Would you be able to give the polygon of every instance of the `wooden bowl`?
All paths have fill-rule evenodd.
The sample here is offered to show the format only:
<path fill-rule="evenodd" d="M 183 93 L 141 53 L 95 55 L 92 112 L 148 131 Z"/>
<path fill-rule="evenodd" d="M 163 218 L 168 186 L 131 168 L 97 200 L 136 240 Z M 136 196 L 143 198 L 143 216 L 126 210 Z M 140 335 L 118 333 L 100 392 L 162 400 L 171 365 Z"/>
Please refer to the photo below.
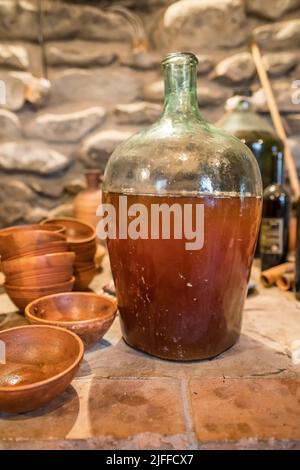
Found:
<path fill-rule="evenodd" d="M 14 304 L 22 311 L 24 311 L 25 307 L 31 302 L 39 298 L 47 295 L 59 293 L 64 292 L 70 292 L 73 288 L 75 281 L 75 277 L 70 278 L 67 282 L 50 285 L 46 287 L 34 287 L 36 288 L 21 287 L 13 285 L 3 284 L 6 292 Z"/>
<path fill-rule="evenodd" d="M 26 307 L 25 312 L 26 319 L 32 324 L 38 324 L 58 326 L 66 328 L 80 336 L 84 343 L 85 347 L 89 347 L 102 338 L 106 333 L 112 324 L 116 314 L 117 308 L 117 304 L 115 300 L 111 299 L 104 295 L 99 295 L 92 293 L 86 293 L 72 292 L 67 294 L 56 294 L 41 298 L 33 302 Z"/>
<path fill-rule="evenodd" d="M 47 254 L 39 256 L 27 257 L 21 257 L 17 259 L 12 260 L 4 261 L 0 264 L 5 275 L 10 276 L 15 276 L 22 275 L 28 273 L 28 275 L 33 271 L 37 271 L 42 274 L 45 273 L 58 272 L 64 271 L 68 272 L 73 270 L 73 266 L 75 259 L 75 254 L 71 252 L 65 252 L 61 253 L 57 253 Z"/>
<path fill-rule="evenodd" d="M 61 225 L 53 224 L 48 224 L 47 226 L 43 226 L 40 224 L 29 224 L 27 225 L 21 225 L 9 227 L 0 230 L 0 236 L 4 236 L 12 233 L 36 230 L 42 230 L 54 232 L 63 234 L 65 232 L 65 228 Z"/>
<path fill-rule="evenodd" d="M 89 242 L 95 240 L 96 236 L 95 229 L 91 226 L 76 219 L 72 218 L 57 218 L 53 219 L 48 219 L 42 222 L 42 225 L 53 224 L 58 224 L 64 226 L 66 230 L 65 234 L 69 243 L 80 244 Z"/>
<path fill-rule="evenodd" d="M 84 353 L 83 342 L 73 333 L 64 329 L 51 326 L 39 326 L 22 326 L 9 329 L 0 332 L 0 340 L 4 342 L 6 355 L 6 364 L 0 364 L 0 412 L 21 413 L 36 409 L 49 402 L 66 389 L 73 379 L 78 369 Z"/>

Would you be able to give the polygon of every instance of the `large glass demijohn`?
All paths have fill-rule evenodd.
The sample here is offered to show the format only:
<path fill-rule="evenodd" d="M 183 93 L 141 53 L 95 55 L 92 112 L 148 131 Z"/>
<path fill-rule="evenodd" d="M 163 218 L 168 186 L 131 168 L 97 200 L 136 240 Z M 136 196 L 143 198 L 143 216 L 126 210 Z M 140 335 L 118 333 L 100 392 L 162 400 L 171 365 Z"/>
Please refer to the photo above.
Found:
<path fill-rule="evenodd" d="M 261 215 L 262 184 L 258 165 L 251 151 L 238 139 L 208 123 L 199 112 L 197 96 L 197 59 L 192 53 L 170 53 L 163 62 L 165 86 L 165 100 L 163 112 L 158 121 L 118 146 L 110 158 L 105 171 L 103 187 L 103 200 L 114 207 L 116 214 L 116 236 L 110 236 L 107 241 L 112 271 L 116 287 L 123 337 L 128 344 L 140 350 L 165 359 L 188 360 L 209 358 L 221 353 L 235 343 L 240 333 L 243 308 Z M 120 217 L 124 217 L 124 196 L 128 209 L 134 204 L 140 204 L 149 212 L 148 232 L 134 238 L 120 232 Z M 169 211 L 162 210 L 159 222 L 159 236 L 151 237 L 152 208 L 163 205 L 169 209 L 171 225 L 169 237 L 162 238 L 163 226 Z M 182 224 L 188 220 L 195 229 L 195 238 L 203 236 L 202 243 L 193 245 L 183 229 L 181 239 L 174 227 L 182 215 Z M 203 223 L 200 230 L 197 224 L 198 206 L 203 208 Z M 126 214 L 127 223 L 135 219 L 130 212 Z"/>

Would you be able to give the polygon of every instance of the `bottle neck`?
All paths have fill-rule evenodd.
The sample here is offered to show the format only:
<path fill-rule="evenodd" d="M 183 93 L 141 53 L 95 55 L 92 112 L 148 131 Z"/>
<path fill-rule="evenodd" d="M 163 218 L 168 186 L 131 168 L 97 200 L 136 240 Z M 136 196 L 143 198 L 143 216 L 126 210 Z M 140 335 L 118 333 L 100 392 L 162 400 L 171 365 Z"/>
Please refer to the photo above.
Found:
<path fill-rule="evenodd" d="M 277 155 L 276 156 L 276 164 L 275 179 L 275 183 L 279 185 L 283 185 L 284 177 L 283 153 L 284 152 L 278 151 Z"/>
<path fill-rule="evenodd" d="M 169 60 L 164 65 L 164 75 L 165 97 L 163 117 L 173 117 L 179 120 L 181 116 L 193 115 L 199 118 L 201 115 L 198 107 L 197 90 L 197 77 L 196 62 L 185 60 L 187 61 L 175 61 Z"/>

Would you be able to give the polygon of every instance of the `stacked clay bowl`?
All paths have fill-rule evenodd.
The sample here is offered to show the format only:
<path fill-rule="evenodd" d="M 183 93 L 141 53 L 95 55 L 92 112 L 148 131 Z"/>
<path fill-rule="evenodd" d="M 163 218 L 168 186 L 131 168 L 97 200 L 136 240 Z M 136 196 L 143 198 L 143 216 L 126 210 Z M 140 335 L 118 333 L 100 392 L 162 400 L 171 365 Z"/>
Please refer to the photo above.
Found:
<path fill-rule="evenodd" d="M 39 230 L 43 229 L 40 224 L 26 224 L 28 225 L 23 225 L 15 226 L 4 228 L 0 230 L 0 237 L 3 236 L 13 233 L 20 232 L 28 231 Z M 65 231 L 65 228 L 61 225 L 55 224 L 49 224 L 47 228 L 47 231 L 51 231 L 57 233 L 62 233 L 62 235 Z"/>
<path fill-rule="evenodd" d="M 73 276 L 73 266 L 75 258 L 74 253 L 68 252 L 69 247 L 65 236 L 52 229 L 49 230 L 40 226 L 39 229 L 34 228 L 22 230 L 18 227 L 15 229 L 0 231 L 0 242 L 1 268 L 5 276 L 5 282 L 4 286 L 7 293 L 11 299 L 19 309 L 23 311 L 28 303 L 42 296 L 63 292 L 68 292 L 72 290 L 75 280 Z"/>
<path fill-rule="evenodd" d="M 95 256 L 97 247 L 96 240 L 96 233 L 94 228 L 88 224 L 73 218 L 58 218 L 54 219 L 50 219 L 41 223 L 45 227 L 49 224 L 59 225 L 65 227 L 65 233 L 69 246 L 69 250 L 75 253 L 74 273 L 75 279 L 75 290 L 86 290 L 94 277 L 96 272 L 95 263 Z"/>

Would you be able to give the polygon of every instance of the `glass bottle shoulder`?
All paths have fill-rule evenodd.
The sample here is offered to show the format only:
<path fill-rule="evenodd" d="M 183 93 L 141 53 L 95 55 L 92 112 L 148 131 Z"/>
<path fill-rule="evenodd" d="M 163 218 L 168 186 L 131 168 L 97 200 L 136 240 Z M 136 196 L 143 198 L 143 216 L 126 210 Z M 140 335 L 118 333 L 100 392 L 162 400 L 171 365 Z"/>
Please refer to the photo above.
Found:
<path fill-rule="evenodd" d="M 104 191 L 137 193 L 142 194 L 172 194 L 176 195 L 189 194 L 220 194 L 227 193 L 248 196 L 261 196 L 261 178 L 257 162 L 251 151 L 239 139 L 195 116 L 180 116 L 169 119 L 165 116 L 149 127 L 135 134 L 117 148 L 112 154 L 106 167 Z"/>
<path fill-rule="evenodd" d="M 264 199 L 268 199 L 272 200 L 284 198 L 289 198 L 290 194 L 288 190 L 284 185 L 280 184 L 273 184 L 271 185 L 270 185 L 264 190 L 263 195 Z"/>

